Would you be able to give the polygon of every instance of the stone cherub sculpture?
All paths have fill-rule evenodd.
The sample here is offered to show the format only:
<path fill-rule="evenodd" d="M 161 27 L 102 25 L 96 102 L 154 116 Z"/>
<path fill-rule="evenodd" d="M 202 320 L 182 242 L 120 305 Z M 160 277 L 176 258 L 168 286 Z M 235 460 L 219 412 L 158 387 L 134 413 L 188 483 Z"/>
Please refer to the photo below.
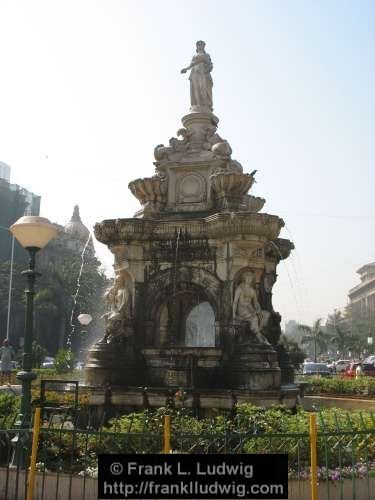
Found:
<path fill-rule="evenodd" d="M 104 295 L 104 297 L 109 307 L 109 311 L 102 316 L 105 320 L 106 332 L 102 342 L 110 342 L 115 338 L 121 336 L 123 328 L 123 323 L 129 313 L 130 302 L 131 300 L 131 295 L 127 286 L 125 273 L 121 270 L 116 273 L 114 285 L 107 289 Z"/>
<path fill-rule="evenodd" d="M 255 277 L 254 273 L 249 271 L 243 274 L 241 282 L 236 289 L 233 304 L 233 319 L 248 322 L 251 330 L 255 335 L 256 338 L 260 343 L 269 345 L 268 339 L 260 332 L 269 318 L 269 313 L 262 310 L 258 301 L 256 291 L 253 285 Z"/>
<path fill-rule="evenodd" d="M 181 73 L 185 73 L 189 70 L 191 70 L 189 78 L 190 82 L 191 111 L 213 111 L 213 106 L 212 91 L 213 83 L 212 78 L 210 73 L 213 69 L 213 65 L 209 54 L 205 52 L 205 41 L 196 41 L 196 53 L 193 57 L 189 66 L 181 70 Z"/>

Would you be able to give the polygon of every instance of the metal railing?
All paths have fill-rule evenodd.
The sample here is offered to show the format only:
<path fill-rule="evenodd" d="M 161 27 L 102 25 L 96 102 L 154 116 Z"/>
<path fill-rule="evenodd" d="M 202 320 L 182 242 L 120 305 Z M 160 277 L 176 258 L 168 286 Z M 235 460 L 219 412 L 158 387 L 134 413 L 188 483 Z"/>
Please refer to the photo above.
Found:
<path fill-rule="evenodd" d="M 235 419 L 229 428 L 207 427 L 202 431 L 181 432 L 181 421 L 166 418 L 147 416 L 142 420 L 136 417 L 113 418 L 107 423 L 106 415 L 99 416 L 83 411 L 72 414 L 51 413 L 41 424 L 37 452 L 35 447 L 36 478 L 33 500 L 65 499 L 70 500 L 96 498 L 97 454 L 105 453 L 287 453 L 289 468 L 289 499 L 316 499 L 318 494 L 320 500 L 375 499 L 375 415 L 367 412 L 354 419 L 350 413 L 335 415 L 329 419 L 322 412 L 310 415 L 310 429 L 303 432 L 279 432 L 265 431 L 250 422 L 248 431 L 237 431 Z M 19 500 L 27 498 L 27 471 L 11 465 L 15 447 L 23 443 L 31 447 L 32 430 L 19 430 L 10 419 L 0 419 L 0 500 Z"/>

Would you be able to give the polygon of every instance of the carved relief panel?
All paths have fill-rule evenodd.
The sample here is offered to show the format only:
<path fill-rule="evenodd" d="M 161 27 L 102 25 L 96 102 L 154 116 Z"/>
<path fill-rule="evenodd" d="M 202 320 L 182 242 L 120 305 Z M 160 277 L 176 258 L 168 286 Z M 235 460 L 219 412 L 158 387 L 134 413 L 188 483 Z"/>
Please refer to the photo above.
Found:
<path fill-rule="evenodd" d="M 179 211 L 185 211 L 206 210 L 209 206 L 210 202 L 209 197 L 209 183 L 210 167 L 200 166 L 193 166 L 190 168 L 182 168 L 177 166 L 168 168 L 168 204 L 166 208 Z"/>
<path fill-rule="evenodd" d="M 177 189 L 176 198 L 177 203 L 181 204 L 184 203 L 200 203 L 206 201 L 206 195 L 207 191 L 206 182 L 204 178 L 201 174 L 195 173 L 191 173 L 178 177 L 176 185 Z"/>

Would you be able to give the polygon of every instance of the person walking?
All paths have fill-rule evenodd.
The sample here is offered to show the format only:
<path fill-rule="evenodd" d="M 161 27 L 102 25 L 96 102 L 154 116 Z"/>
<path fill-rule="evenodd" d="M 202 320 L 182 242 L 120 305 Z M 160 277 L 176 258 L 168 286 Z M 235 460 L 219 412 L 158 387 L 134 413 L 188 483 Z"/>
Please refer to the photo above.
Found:
<path fill-rule="evenodd" d="M 355 378 L 357 379 L 361 377 L 363 375 L 363 371 L 361 363 L 360 365 L 359 363 L 355 370 Z"/>
<path fill-rule="evenodd" d="M 5 339 L 0 350 L 0 369 L 1 375 L 0 384 L 6 383 L 10 384 L 11 380 L 12 361 L 13 353 L 13 349 L 10 345 L 8 340 Z"/>

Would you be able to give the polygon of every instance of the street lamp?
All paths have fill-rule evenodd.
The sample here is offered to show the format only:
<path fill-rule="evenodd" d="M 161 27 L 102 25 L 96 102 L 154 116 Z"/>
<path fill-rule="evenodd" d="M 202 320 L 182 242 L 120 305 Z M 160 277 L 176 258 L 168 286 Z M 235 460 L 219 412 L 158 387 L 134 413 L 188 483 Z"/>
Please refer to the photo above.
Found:
<path fill-rule="evenodd" d="M 88 326 L 91 322 L 92 320 L 92 316 L 89 314 L 83 313 L 78 316 L 78 320 L 82 326 Z"/>
<path fill-rule="evenodd" d="M 39 274 L 35 270 L 35 256 L 38 251 L 46 246 L 50 240 L 57 235 L 57 229 L 48 219 L 37 216 L 24 216 L 19 219 L 9 228 L 12 234 L 18 241 L 29 253 L 29 268 L 21 273 L 27 277 L 27 287 L 25 291 L 26 297 L 26 310 L 25 323 L 24 348 L 21 371 L 17 373 L 17 378 L 21 381 L 22 387 L 20 412 L 16 426 L 21 429 L 28 429 L 31 424 L 31 382 L 37 377 L 32 371 L 32 351 L 33 329 L 33 316 L 34 286 L 36 278 Z M 24 460 L 23 466 L 26 461 L 26 456 L 23 456 Z M 17 464 L 21 465 L 18 459 Z M 20 452 L 20 446 L 17 447 Z"/>

